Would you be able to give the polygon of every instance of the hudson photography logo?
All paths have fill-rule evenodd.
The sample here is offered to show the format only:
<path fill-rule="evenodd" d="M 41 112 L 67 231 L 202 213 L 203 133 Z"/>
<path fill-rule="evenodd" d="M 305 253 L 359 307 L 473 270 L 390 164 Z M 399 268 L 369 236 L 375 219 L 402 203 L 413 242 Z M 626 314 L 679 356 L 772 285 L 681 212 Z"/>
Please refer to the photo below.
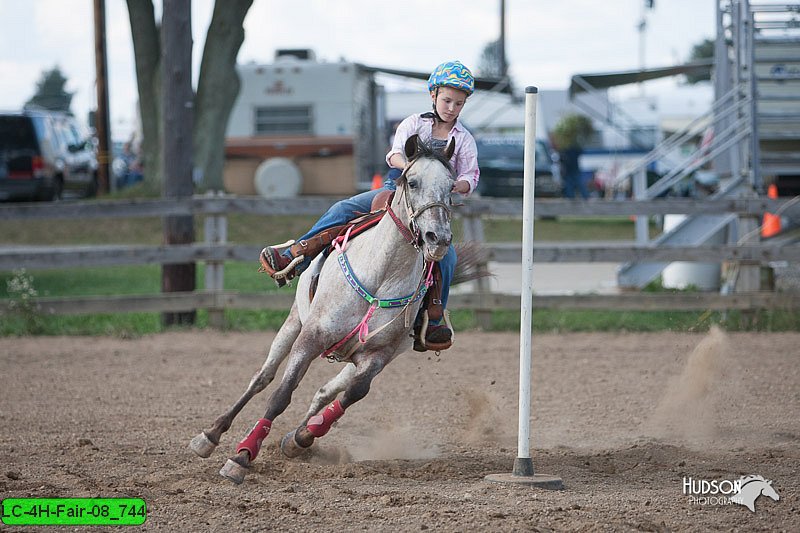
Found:
<path fill-rule="evenodd" d="M 694 505 L 741 505 L 747 507 L 751 512 L 755 512 L 755 503 L 759 496 L 764 495 L 777 502 L 780 498 L 777 492 L 772 486 L 772 481 L 766 479 L 759 475 L 748 475 L 735 480 L 698 479 L 690 477 L 683 477 L 682 484 L 683 494 L 689 496 L 689 502 Z"/>

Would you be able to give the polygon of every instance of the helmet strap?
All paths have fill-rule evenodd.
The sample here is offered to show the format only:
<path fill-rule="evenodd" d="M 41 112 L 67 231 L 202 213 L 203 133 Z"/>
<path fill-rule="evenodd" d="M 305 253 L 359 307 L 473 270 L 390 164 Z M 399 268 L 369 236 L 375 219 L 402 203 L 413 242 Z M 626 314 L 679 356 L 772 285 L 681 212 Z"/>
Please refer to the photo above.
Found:
<path fill-rule="evenodd" d="M 437 85 L 435 88 L 434 94 L 434 98 L 432 104 L 433 110 L 433 114 L 434 118 L 440 122 L 444 122 L 442 118 L 438 115 L 438 112 L 436 108 L 436 103 L 438 99 L 438 96 L 439 88 Z"/>

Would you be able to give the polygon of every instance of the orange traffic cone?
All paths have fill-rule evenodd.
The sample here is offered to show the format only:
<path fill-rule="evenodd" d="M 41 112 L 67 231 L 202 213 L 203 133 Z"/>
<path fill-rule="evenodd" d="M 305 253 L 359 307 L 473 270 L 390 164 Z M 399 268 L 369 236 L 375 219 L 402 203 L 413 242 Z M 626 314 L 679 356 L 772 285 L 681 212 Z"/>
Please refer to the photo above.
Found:
<path fill-rule="evenodd" d="M 769 212 L 764 212 L 761 230 L 761 238 L 769 238 L 781 232 L 781 221 L 780 216 Z M 768 188 L 768 198 L 773 199 L 778 199 L 778 192 L 776 184 L 771 184 Z"/>
<path fill-rule="evenodd" d="M 371 189 L 374 190 L 379 189 L 383 187 L 383 178 L 379 173 L 375 173 L 372 179 Z"/>

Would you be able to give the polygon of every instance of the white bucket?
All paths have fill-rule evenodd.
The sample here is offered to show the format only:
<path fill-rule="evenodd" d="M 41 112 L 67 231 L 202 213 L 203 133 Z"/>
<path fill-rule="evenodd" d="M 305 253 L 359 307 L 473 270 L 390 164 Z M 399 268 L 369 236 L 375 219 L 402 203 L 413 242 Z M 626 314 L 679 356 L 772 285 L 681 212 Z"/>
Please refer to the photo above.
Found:
<path fill-rule="evenodd" d="M 673 262 L 662 271 L 662 284 L 664 288 L 679 289 L 685 289 L 689 286 L 693 286 L 700 290 L 716 290 L 720 288 L 721 276 L 720 263 L 678 262 Z M 667 232 L 679 225 L 686 217 L 686 215 L 668 214 L 664 216 L 664 232 Z M 726 235 L 725 230 L 721 230 L 709 240 L 706 244 L 724 244 Z"/>

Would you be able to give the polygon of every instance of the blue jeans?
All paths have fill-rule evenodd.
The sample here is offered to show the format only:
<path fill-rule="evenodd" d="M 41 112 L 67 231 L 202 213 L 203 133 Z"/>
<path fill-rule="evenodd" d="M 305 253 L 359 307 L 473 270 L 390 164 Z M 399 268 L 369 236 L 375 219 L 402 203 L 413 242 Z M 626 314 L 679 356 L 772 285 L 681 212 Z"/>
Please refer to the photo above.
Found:
<path fill-rule="evenodd" d="M 298 241 L 307 239 L 323 230 L 346 223 L 356 217 L 358 213 L 366 213 L 370 211 L 372 202 L 376 195 L 384 189 L 377 189 L 364 192 L 347 199 L 339 201 L 329 208 L 307 233 L 300 237 Z M 457 261 L 457 255 L 454 248 L 451 244 L 445 257 L 439 262 L 442 274 L 442 305 L 446 309 L 450 285 Z M 307 268 L 311 260 L 307 259 L 295 268 L 298 274 Z M 287 248 L 283 255 L 291 256 Z"/>
<path fill-rule="evenodd" d="M 583 199 L 589 199 L 589 193 L 587 185 L 581 173 L 576 174 L 571 174 L 564 177 L 564 196 L 571 199 L 576 198 L 576 194 L 580 194 Z"/>

